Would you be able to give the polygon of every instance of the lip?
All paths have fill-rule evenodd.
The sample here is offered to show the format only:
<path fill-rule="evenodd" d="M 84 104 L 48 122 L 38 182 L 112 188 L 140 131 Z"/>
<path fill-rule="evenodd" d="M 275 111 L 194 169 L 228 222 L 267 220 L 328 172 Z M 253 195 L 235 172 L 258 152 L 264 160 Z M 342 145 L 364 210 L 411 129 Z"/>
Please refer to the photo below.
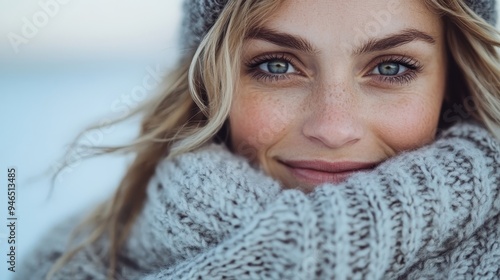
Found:
<path fill-rule="evenodd" d="M 333 162 L 322 161 L 316 160 L 312 161 L 300 160 L 291 160 L 289 161 L 283 160 L 278 161 L 284 165 L 297 180 L 308 184 L 335 183 L 339 183 L 344 181 L 356 172 L 367 171 L 372 169 L 378 164 L 373 162 L 355 162 L 351 161 Z"/>

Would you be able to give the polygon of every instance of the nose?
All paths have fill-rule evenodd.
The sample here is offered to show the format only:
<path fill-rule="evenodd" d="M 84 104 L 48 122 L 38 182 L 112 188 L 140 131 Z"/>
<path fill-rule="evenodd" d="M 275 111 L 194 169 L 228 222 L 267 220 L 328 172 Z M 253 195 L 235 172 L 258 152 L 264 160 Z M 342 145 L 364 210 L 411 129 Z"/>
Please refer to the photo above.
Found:
<path fill-rule="evenodd" d="M 363 128 L 363 124 L 359 113 L 360 107 L 352 89 L 344 84 L 338 84 L 330 86 L 323 86 L 311 93 L 308 103 L 308 112 L 302 126 L 302 132 L 305 137 L 314 142 L 325 146 L 329 148 L 339 148 L 354 144 L 362 138 L 364 132 Z"/>

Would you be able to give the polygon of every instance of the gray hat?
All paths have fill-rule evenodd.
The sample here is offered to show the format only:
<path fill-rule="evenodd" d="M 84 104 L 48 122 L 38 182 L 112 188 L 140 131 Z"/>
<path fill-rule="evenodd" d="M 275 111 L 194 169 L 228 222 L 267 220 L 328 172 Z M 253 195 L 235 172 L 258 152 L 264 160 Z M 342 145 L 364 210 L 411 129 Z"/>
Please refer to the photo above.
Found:
<path fill-rule="evenodd" d="M 181 37 L 182 47 L 188 49 L 196 47 L 214 23 L 229 0 L 184 0 L 183 7 L 184 16 L 182 24 Z M 466 4 L 480 16 L 493 25 L 497 23 L 496 0 L 464 0 Z"/>

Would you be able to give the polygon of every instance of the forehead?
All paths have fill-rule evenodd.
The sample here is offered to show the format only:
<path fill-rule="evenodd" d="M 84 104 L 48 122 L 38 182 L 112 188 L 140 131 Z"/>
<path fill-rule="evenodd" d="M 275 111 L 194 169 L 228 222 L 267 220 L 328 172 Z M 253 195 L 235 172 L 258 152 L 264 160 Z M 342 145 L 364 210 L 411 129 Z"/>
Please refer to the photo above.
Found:
<path fill-rule="evenodd" d="M 382 37 L 399 31 L 403 29 L 417 29 L 439 37 L 443 27 L 439 16 L 433 12 L 426 6 L 425 1 L 391 0 L 294 0 L 284 2 L 268 22 L 264 26 L 292 34 L 300 35 L 312 41 L 346 42 L 363 39 Z"/>

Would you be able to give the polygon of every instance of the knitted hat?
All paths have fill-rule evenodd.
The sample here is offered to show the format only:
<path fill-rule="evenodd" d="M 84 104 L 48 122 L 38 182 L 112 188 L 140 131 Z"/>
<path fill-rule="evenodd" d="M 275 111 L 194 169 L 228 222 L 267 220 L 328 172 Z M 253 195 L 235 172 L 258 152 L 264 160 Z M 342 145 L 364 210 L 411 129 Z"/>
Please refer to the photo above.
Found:
<path fill-rule="evenodd" d="M 229 0 L 184 0 L 183 6 L 184 12 L 184 16 L 182 24 L 181 36 L 182 47 L 188 49 L 196 47 L 212 26 Z M 496 3 L 497 0 L 464 0 L 466 4 L 480 16 L 493 25 L 495 25 L 497 20 Z"/>
<path fill-rule="evenodd" d="M 497 0 L 465 0 L 465 3 L 480 16 L 493 26 L 495 26 L 497 22 L 497 17 L 496 4 Z"/>

